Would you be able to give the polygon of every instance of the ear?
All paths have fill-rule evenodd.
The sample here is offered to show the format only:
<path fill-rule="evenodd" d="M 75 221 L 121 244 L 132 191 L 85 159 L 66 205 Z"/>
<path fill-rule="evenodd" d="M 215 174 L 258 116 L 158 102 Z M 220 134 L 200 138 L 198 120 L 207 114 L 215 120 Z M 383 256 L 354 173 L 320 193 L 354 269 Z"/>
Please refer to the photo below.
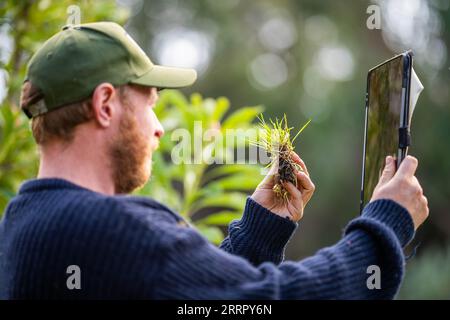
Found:
<path fill-rule="evenodd" d="M 95 89 L 92 96 L 92 106 L 94 114 L 94 118 L 99 125 L 103 127 L 109 127 L 111 124 L 113 115 L 117 113 L 117 105 L 115 102 L 117 95 L 116 89 L 109 83 L 100 83 Z"/>

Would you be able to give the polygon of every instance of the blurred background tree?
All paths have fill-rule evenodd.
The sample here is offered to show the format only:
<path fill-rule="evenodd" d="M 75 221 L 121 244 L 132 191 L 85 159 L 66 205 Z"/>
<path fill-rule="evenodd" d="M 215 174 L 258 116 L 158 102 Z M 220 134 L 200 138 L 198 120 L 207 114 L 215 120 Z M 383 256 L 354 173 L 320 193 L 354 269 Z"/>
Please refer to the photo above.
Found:
<path fill-rule="evenodd" d="M 338 240 L 347 221 L 358 215 L 362 156 L 364 101 L 367 69 L 398 53 L 411 48 L 415 54 L 415 69 L 425 88 L 418 102 L 412 124 L 412 146 L 409 152 L 419 158 L 420 164 L 417 174 L 429 199 L 430 219 L 418 232 L 415 243 L 421 242 L 416 256 L 408 261 L 406 277 L 400 298 L 450 298 L 449 277 L 450 216 L 449 211 L 450 151 L 445 142 L 450 135 L 450 64 L 448 59 L 450 34 L 450 0 L 331 1 L 262 0 L 258 1 L 226 0 L 179 0 L 57 1 L 42 0 L 38 1 L 3 1 L 0 5 L 0 97 L 2 104 L 0 120 L 0 203 L 2 207 L 15 192 L 20 182 L 36 174 L 36 151 L 30 137 L 27 120 L 17 109 L 19 91 L 27 60 L 41 43 L 65 24 L 69 5 L 74 4 L 81 8 L 81 22 L 112 20 L 123 24 L 156 63 L 197 68 L 199 75 L 197 83 L 182 93 L 200 92 L 205 97 L 226 96 L 232 104 L 224 117 L 246 105 L 264 105 L 266 118 L 287 114 L 290 124 L 297 128 L 311 117 L 313 121 L 296 144 L 296 149 L 308 166 L 317 188 L 297 233 L 288 247 L 287 259 L 298 259 L 314 253 L 319 248 L 332 244 Z M 377 5 L 380 10 L 381 28 L 372 30 L 367 27 L 369 5 Z M 157 186 L 164 174 L 155 170 L 153 180 L 141 192 L 159 198 Z M 182 202 L 187 200 L 180 194 L 180 199 L 165 202 L 175 208 L 185 208 L 185 214 L 192 214 Z M 182 126 L 187 122 L 175 113 L 172 117 Z M 164 93 L 169 99 L 175 99 L 171 93 Z M 192 96 L 185 104 L 192 106 Z M 160 157 L 165 153 L 162 142 Z M 220 103 L 216 99 L 206 104 Z M 172 108 L 179 108 L 174 102 Z"/>
<path fill-rule="evenodd" d="M 37 151 L 29 129 L 29 121 L 20 110 L 19 101 L 21 85 L 24 80 L 27 62 L 40 45 L 68 22 L 70 13 L 69 6 L 74 3 L 80 7 L 81 18 L 87 21 L 112 20 L 123 23 L 129 14 L 126 8 L 117 7 L 114 2 L 92 1 L 8 1 L 0 2 L 0 100 L 1 104 L 0 121 L 0 211 L 2 212 L 9 199 L 14 195 L 22 181 L 36 175 L 38 166 Z"/>
<path fill-rule="evenodd" d="M 153 157 L 152 178 L 137 194 L 152 197 L 172 208 L 193 223 L 211 242 L 218 245 L 222 241 L 228 224 L 234 219 L 239 219 L 244 209 L 248 192 L 254 190 L 262 178 L 261 171 L 263 167 L 255 163 L 249 165 L 250 141 L 256 139 L 257 125 L 253 121 L 262 111 L 262 106 L 248 106 L 240 108 L 224 117 L 230 107 L 229 101 L 224 97 L 203 99 L 199 93 L 193 94 L 189 101 L 180 91 L 170 90 L 163 90 L 154 111 L 167 133 L 162 137 L 158 151 Z M 179 128 L 188 129 L 177 132 Z M 238 157 L 239 151 L 243 157 Z"/>

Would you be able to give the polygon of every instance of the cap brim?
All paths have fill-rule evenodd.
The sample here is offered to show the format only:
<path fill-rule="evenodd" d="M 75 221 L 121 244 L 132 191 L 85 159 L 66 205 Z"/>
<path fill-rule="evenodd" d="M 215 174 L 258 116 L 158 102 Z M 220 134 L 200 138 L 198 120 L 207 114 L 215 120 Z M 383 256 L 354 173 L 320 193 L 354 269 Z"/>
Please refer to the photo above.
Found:
<path fill-rule="evenodd" d="M 154 65 L 151 70 L 140 77 L 130 82 L 136 84 L 155 87 L 163 89 L 164 88 L 180 88 L 189 86 L 193 84 L 197 78 L 197 72 L 193 69 L 184 68 L 168 67 L 164 66 Z"/>

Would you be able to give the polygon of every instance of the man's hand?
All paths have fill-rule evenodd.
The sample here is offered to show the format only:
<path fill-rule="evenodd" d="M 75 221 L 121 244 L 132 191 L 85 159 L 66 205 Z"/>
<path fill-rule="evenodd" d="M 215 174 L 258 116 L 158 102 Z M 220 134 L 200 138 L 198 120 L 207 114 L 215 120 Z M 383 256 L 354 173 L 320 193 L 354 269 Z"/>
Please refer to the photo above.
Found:
<path fill-rule="evenodd" d="M 389 155 L 386 159 L 386 164 L 382 174 L 370 200 L 373 201 L 380 199 L 390 199 L 395 201 L 404 207 L 408 210 L 413 220 L 415 228 L 416 229 L 425 221 L 429 213 L 427 198 L 423 194 L 423 190 L 415 176 L 415 172 L 418 165 L 418 160 L 411 156 L 407 156 L 402 162 L 397 172 L 396 171 L 395 159 Z"/>
<path fill-rule="evenodd" d="M 302 218 L 304 208 L 312 196 L 315 189 L 315 187 L 310 178 L 306 166 L 299 156 L 295 153 L 292 153 L 292 160 L 299 164 L 303 171 L 298 171 L 295 173 L 297 178 L 297 189 L 291 182 L 284 182 L 283 185 L 289 193 L 289 201 L 284 203 L 275 197 L 275 193 L 272 189 L 275 183 L 275 175 L 278 170 L 278 166 L 273 165 L 268 174 L 258 186 L 253 194 L 251 198 L 262 206 L 274 213 L 282 217 L 287 217 L 296 222 Z"/>

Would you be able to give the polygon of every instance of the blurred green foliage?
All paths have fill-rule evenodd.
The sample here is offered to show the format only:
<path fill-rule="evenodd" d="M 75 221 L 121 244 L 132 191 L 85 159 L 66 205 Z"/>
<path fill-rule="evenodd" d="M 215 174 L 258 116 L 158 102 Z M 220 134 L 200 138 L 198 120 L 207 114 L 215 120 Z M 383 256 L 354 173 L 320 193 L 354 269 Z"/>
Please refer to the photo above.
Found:
<path fill-rule="evenodd" d="M 407 263 L 406 270 L 405 280 L 397 299 L 450 299 L 450 269 L 448 268 L 450 265 L 450 245 L 447 248 L 443 250 L 437 247 L 428 249 L 424 254 L 419 257 L 413 259 Z"/>
<path fill-rule="evenodd" d="M 260 179 L 259 166 L 233 164 L 216 166 L 210 170 L 207 164 L 191 164 L 173 165 L 167 158 L 175 144 L 171 139 L 171 130 L 178 128 L 186 128 L 194 136 L 194 121 L 201 121 L 204 130 L 216 128 L 218 134 L 224 137 L 226 129 L 246 129 L 254 127 L 251 123 L 262 110 L 259 106 L 242 108 L 225 118 L 225 114 L 229 108 L 229 101 L 225 98 L 203 100 L 199 94 L 193 94 L 188 102 L 182 93 L 175 91 L 163 91 L 155 111 L 168 133 L 161 141 L 161 151 L 154 155 L 154 172 L 152 180 L 137 194 L 153 196 L 179 212 L 191 222 L 196 213 L 208 208 L 223 208 L 219 211 L 211 209 L 214 214 L 196 220 L 195 225 L 212 242 L 218 244 L 224 238 L 223 231 L 217 226 L 225 226 L 233 219 L 240 218 L 245 204 L 246 192 L 255 188 Z M 70 14 L 69 6 L 76 3 L 80 8 L 82 22 L 108 20 L 123 23 L 128 14 L 126 9 L 117 7 L 111 1 L 61 1 L 56 4 L 50 1 L 24 1 L 17 3 L 9 0 L 0 7 L 1 16 L 0 25 L 8 28 L 8 32 L 13 41 L 13 47 L 8 60 L 2 67 L 9 75 L 7 95 L 2 104 L 0 116 L 0 212 L 2 213 L 8 201 L 16 192 L 21 182 L 36 175 L 38 163 L 38 154 L 29 129 L 29 122 L 18 106 L 21 84 L 25 76 L 26 63 L 36 49 L 48 38 L 64 26 Z M 212 146 L 203 135 L 201 138 L 206 144 L 200 151 L 203 156 Z M 236 150 L 226 150 L 222 155 L 223 161 Z M 237 139 L 236 147 L 246 147 L 238 143 L 243 141 L 247 145 L 247 140 Z M 172 184 L 182 184 L 181 190 L 177 190 Z M 29 26 L 39 26 L 39 30 L 31 30 Z M 221 139 L 215 139 L 212 143 L 218 143 Z M 217 159 L 219 155 L 211 155 Z"/>
<path fill-rule="evenodd" d="M 20 94 L 21 85 L 24 80 L 27 62 L 31 56 L 41 44 L 66 24 L 68 15 L 67 9 L 72 4 L 77 4 L 82 12 L 81 19 L 87 22 L 107 19 L 123 23 L 128 15 L 126 9 L 117 8 L 113 2 L 107 1 L 58 1 L 56 5 L 54 1 L 13 1 L 9 0 L 0 2 L 0 28 L 4 34 L 0 48 L 0 69 L 8 85 L 1 91 L 6 93 L 1 105 L 0 116 L 0 212 L 2 213 L 8 201 L 16 192 L 21 182 L 36 175 L 38 166 L 38 156 L 36 147 L 29 128 L 29 122 L 27 118 L 20 110 L 18 105 Z M 11 44 L 7 45 L 7 39 L 11 39 Z"/>

